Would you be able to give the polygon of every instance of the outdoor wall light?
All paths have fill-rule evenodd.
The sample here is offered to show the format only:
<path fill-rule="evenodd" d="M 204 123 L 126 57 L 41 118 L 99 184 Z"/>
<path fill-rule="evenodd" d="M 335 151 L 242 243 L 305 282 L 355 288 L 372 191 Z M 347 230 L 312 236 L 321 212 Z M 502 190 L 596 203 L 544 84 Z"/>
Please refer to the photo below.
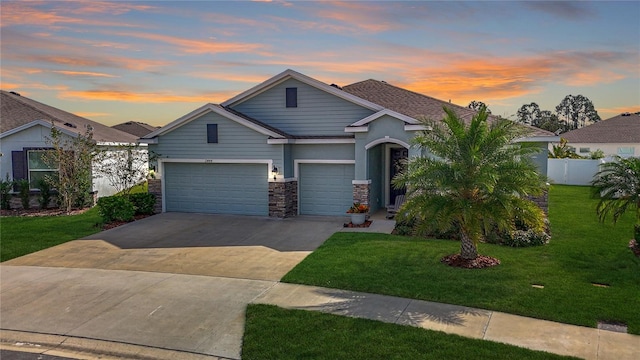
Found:
<path fill-rule="evenodd" d="M 276 177 L 278 172 L 278 168 L 275 166 L 273 166 L 272 171 L 274 182 L 276 179 Z"/>

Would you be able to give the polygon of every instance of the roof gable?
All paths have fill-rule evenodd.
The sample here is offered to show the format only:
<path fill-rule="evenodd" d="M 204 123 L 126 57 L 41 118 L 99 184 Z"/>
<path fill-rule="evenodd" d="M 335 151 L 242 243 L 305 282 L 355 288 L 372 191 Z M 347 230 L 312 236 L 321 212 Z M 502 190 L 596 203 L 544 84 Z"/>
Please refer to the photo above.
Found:
<path fill-rule="evenodd" d="M 118 129 L 118 130 L 126 132 L 135 136 L 140 137 L 144 136 L 158 129 L 159 128 L 145 123 L 131 121 L 126 122 L 112 126 L 112 128 Z"/>
<path fill-rule="evenodd" d="M 577 129 L 568 132 L 560 135 L 561 137 L 566 139 L 570 143 L 640 143 L 640 115 L 631 113 L 629 115 L 623 114 Z"/>
<path fill-rule="evenodd" d="M 83 134 L 89 125 L 92 130 L 94 139 L 100 142 L 131 143 L 135 143 L 138 137 L 133 135 L 59 109 L 39 102 L 20 95 L 16 93 L 11 93 L 4 91 L 0 91 L 0 101 L 1 105 L 0 116 L 0 133 L 5 133 L 29 124 L 37 120 L 43 121 L 65 130 L 76 135 Z"/>
<path fill-rule="evenodd" d="M 380 105 L 369 101 L 365 99 L 351 94 L 333 86 L 328 85 L 324 83 L 290 69 L 287 69 L 281 73 L 249 89 L 220 104 L 225 107 L 229 107 L 237 105 L 287 80 L 292 78 L 308 85 L 316 88 L 348 101 L 374 111 L 378 111 L 384 109 Z"/>

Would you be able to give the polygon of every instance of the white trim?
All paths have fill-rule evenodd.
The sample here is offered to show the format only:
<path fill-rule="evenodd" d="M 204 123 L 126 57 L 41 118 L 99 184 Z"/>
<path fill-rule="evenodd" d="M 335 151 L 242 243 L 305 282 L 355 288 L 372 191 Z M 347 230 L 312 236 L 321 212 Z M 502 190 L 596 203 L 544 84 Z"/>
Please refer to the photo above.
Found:
<path fill-rule="evenodd" d="M 295 71 L 291 69 L 288 69 L 249 89 L 221 103 L 222 106 L 229 106 L 236 105 L 273 87 L 291 78 L 311 86 L 368 109 L 378 111 L 384 109 L 380 105 L 373 103 L 334 87 Z"/>
<path fill-rule="evenodd" d="M 101 146 L 120 146 L 133 145 L 137 145 L 146 147 L 148 145 L 146 144 L 142 144 L 123 142 L 97 142 L 96 145 Z"/>
<path fill-rule="evenodd" d="M 151 139 L 169 132 L 202 116 L 209 112 L 213 112 L 228 119 L 236 122 L 260 133 L 275 138 L 284 138 L 284 136 L 238 116 L 227 111 L 221 107 L 214 104 L 209 103 L 179 118 L 159 129 L 141 138 L 140 141 L 143 141 L 147 139 Z"/>
<path fill-rule="evenodd" d="M 370 179 L 366 180 L 352 180 L 352 185 L 368 185 L 372 183 L 372 180 Z"/>
<path fill-rule="evenodd" d="M 431 131 L 432 129 L 432 127 L 423 125 L 405 125 L 404 128 L 405 131 Z"/>
<path fill-rule="evenodd" d="M 40 120 L 35 120 L 12 129 L 0 134 L 0 139 L 9 136 L 27 129 L 38 125 L 43 126 L 50 129 L 52 128 L 52 124 L 53 123 L 38 119 Z M 78 137 L 80 133 L 71 131 L 63 127 L 54 124 L 53 126 L 59 130 L 63 133 L 69 136 L 74 137 Z"/>
<path fill-rule="evenodd" d="M 364 132 L 368 132 L 368 126 L 360 126 L 356 127 L 348 126 L 349 127 L 345 127 L 344 132 L 350 133 L 354 133 L 359 132 L 357 133 Z"/>
<path fill-rule="evenodd" d="M 384 138 L 380 138 L 373 141 L 365 145 L 365 150 L 367 150 L 379 144 L 386 143 L 394 143 L 402 146 L 408 149 L 410 148 L 410 144 L 407 143 L 401 140 L 393 138 L 388 137 L 390 136 L 385 136 Z"/>
<path fill-rule="evenodd" d="M 389 109 L 383 109 L 352 124 L 349 126 L 355 127 L 362 126 L 367 124 L 383 116 L 387 115 L 395 118 L 409 124 L 416 125 L 421 123 L 413 118 L 397 112 Z"/>
<path fill-rule="evenodd" d="M 146 139 L 140 138 L 138 141 L 138 143 L 145 144 L 158 144 L 158 139 L 159 138 L 155 137 L 151 139 Z"/>
<path fill-rule="evenodd" d="M 266 144 L 355 144 L 355 138 L 328 138 L 326 139 L 268 139 Z"/>

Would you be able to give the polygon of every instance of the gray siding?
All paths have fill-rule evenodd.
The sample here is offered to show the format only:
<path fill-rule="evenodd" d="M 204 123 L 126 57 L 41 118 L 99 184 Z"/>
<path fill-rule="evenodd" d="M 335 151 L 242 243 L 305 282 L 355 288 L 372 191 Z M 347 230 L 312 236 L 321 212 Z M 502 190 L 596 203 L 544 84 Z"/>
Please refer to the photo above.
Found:
<path fill-rule="evenodd" d="M 283 145 L 267 145 L 268 136 L 259 133 L 243 125 L 212 112 L 210 112 L 164 135 L 160 136 L 158 144 L 150 144 L 150 150 L 154 151 L 161 157 L 189 159 L 273 159 L 276 166 L 283 166 Z M 207 143 L 207 125 L 211 124 L 218 124 L 218 143 Z"/>
<path fill-rule="evenodd" d="M 328 144 L 324 145 L 294 145 L 292 153 L 293 153 L 293 159 L 297 160 L 304 159 L 336 160 L 354 160 L 354 144 Z"/>
<path fill-rule="evenodd" d="M 233 106 L 234 109 L 288 133 L 295 135 L 307 135 L 311 136 L 324 135 L 336 136 L 345 134 L 344 127 L 370 115 L 374 112 L 294 79 L 289 79 L 239 104 Z M 285 91 L 286 87 L 297 87 L 298 100 L 296 108 L 287 108 L 285 101 Z"/>

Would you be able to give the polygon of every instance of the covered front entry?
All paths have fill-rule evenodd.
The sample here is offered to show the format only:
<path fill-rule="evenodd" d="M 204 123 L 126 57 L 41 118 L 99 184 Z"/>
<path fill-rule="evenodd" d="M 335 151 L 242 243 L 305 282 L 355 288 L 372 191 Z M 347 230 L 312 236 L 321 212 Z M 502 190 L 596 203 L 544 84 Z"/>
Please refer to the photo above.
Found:
<path fill-rule="evenodd" d="M 406 193 L 406 189 L 396 189 L 392 184 L 392 180 L 397 174 L 405 169 L 406 161 L 408 157 L 409 149 L 399 144 L 393 143 L 381 143 L 372 147 L 367 150 L 367 178 L 370 179 L 369 192 L 370 208 L 374 212 L 379 209 L 383 209 L 388 205 L 393 204 L 396 196 Z"/>
<path fill-rule="evenodd" d="M 299 204 L 300 214 L 305 215 L 329 215 L 333 216 L 344 215 L 348 209 L 352 204 L 353 197 L 352 192 L 352 182 L 355 172 L 353 164 L 311 163 L 300 163 L 299 168 Z"/>
<path fill-rule="evenodd" d="M 164 172 L 163 176 L 165 189 L 164 199 L 166 212 L 186 212 L 267 216 L 269 210 L 268 187 L 268 164 L 215 164 L 166 162 L 164 166 Z"/>

